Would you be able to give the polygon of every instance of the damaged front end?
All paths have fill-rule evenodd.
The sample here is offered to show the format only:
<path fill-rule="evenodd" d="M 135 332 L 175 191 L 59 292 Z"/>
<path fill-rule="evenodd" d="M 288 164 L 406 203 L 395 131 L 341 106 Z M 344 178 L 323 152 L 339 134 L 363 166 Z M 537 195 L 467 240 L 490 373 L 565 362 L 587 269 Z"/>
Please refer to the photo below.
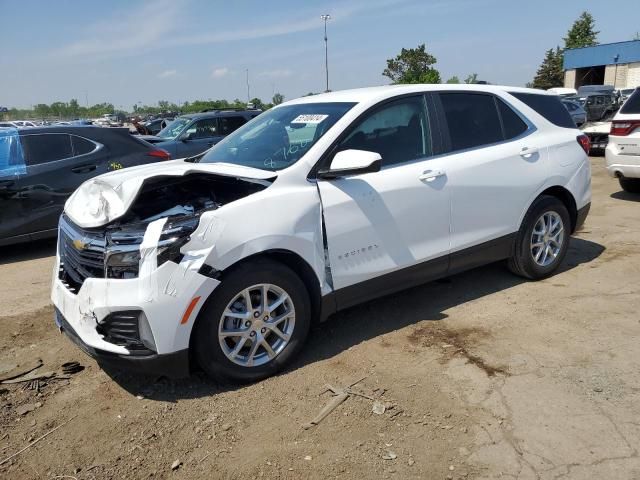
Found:
<path fill-rule="evenodd" d="M 205 172 L 191 171 L 184 174 L 151 176 L 138 183 L 139 187 L 135 192 L 124 182 L 114 186 L 96 179 L 101 188 L 85 185 L 85 192 L 93 191 L 101 208 L 88 213 L 82 209 L 83 194 L 71 198 L 59 223 L 58 255 L 51 297 L 56 308 L 56 324 L 86 352 L 99 359 L 116 357 L 120 360 L 157 363 L 158 358 L 186 351 L 193 322 L 204 302 L 219 282 L 200 273 L 199 269 L 210 250 L 215 247 L 212 237 L 207 237 L 207 248 L 196 252 L 187 250 L 195 233 L 209 229 L 212 224 L 211 214 L 223 206 L 264 190 L 272 183 L 264 179 L 251 179 Z M 120 197 L 113 208 L 107 199 Z M 84 216 L 90 219 L 81 225 L 77 218 Z M 128 205 L 125 211 L 116 210 L 124 204 L 123 197 Z M 199 225 L 204 214 L 208 219 L 204 226 Z M 198 245 L 203 244 L 198 233 Z M 92 206 L 85 201 L 85 209 Z M 159 363 L 166 366 L 166 358 Z M 121 193 L 128 192 L 129 199 Z"/>
<path fill-rule="evenodd" d="M 63 214 L 60 223 L 60 279 L 76 292 L 86 278 L 132 279 L 139 276 L 145 249 L 143 243 L 151 223 L 162 223 L 154 248 L 156 269 L 169 260 L 179 264 L 183 257 L 181 248 L 190 241 L 192 233 L 197 229 L 202 213 L 215 210 L 226 204 L 265 189 L 266 185 L 233 178 L 201 173 L 194 173 L 180 177 L 165 176 L 149 179 L 144 183 L 131 206 L 124 215 L 102 227 L 82 228 L 75 224 L 67 214 Z"/>

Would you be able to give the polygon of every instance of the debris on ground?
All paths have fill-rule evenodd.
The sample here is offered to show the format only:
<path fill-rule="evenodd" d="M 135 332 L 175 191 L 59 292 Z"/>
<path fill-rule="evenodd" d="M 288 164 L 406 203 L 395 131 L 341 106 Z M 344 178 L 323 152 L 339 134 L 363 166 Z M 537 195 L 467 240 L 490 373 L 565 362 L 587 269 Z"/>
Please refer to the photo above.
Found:
<path fill-rule="evenodd" d="M 64 374 L 71 375 L 77 373 L 78 373 L 83 370 L 84 370 L 85 367 L 78 362 L 76 361 L 72 361 L 70 362 L 66 362 L 61 365 L 62 371 Z"/>
<path fill-rule="evenodd" d="M 6 381 L 14 379 L 20 377 L 29 373 L 39 368 L 43 365 L 43 360 L 38 358 L 34 362 L 22 367 L 18 366 L 15 367 L 9 371 L 0 373 L 0 383 L 6 383 Z"/>
<path fill-rule="evenodd" d="M 32 411 L 42 406 L 42 405 L 41 401 L 36 403 L 30 403 L 22 405 L 16 408 L 16 413 L 21 416 L 23 416 Z"/>
<path fill-rule="evenodd" d="M 171 466 L 171 470 L 177 470 L 182 464 L 182 462 L 178 459 L 174 461 Z"/>
<path fill-rule="evenodd" d="M 373 414 L 381 415 L 385 413 L 386 409 L 385 405 L 381 402 L 377 401 L 374 401 L 372 409 Z"/>
<path fill-rule="evenodd" d="M 385 460 L 394 460 L 397 458 L 397 454 L 395 452 L 388 450 L 382 455 L 382 459 Z"/>

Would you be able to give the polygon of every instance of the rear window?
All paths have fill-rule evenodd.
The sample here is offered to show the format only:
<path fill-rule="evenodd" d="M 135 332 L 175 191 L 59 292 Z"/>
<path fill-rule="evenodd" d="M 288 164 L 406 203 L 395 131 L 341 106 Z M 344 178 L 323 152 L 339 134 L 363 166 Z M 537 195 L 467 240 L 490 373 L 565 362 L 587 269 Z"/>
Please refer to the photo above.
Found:
<path fill-rule="evenodd" d="M 94 143 L 84 138 L 76 136 L 71 136 L 73 145 L 74 155 L 75 156 L 83 155 L 92 152 L 97 147 Z"/>
<path fill-rule="evenodd" d="M 37 165 L 72 157 L 71 135 L 54 133 L 56 134 L 38 134 L 21 136 L 21 141 L 27 165 Z"/>
<path fill-rule="evenodd" d="M 513 92 L 508 92 L 534 110 L 556 126 L 567 128 L 576 128 L 575 124 L 566 108 L 562 104 L 558 97 L 554 95 L 542 95 L 529 93 Z"/>
<path fill-rule="evenodd" d="M 504 135 L 506 140 L 509 140 L 518 136 L 525 132 L 528 128 L 527 124 L 523 121 L 517 113 L 504 102 L 500 99 L 496 99 L 501 117 L 504 130 Z"/>
<path fill-rule="evenodd" d="M 448 126 L 452 151 L 461 150 L 499 142 L 504 139 L 499 116 L 493 96 L 482 94 L 458 93 L 441 93 L 440 97 Z"/>
<path fill-rule="evenodd" d="M 620 110 L 620 113 L 627 114 L 636 114 L 640 113 L 640 88 L 637 88 L 633 94 L 627 99 Z"/>

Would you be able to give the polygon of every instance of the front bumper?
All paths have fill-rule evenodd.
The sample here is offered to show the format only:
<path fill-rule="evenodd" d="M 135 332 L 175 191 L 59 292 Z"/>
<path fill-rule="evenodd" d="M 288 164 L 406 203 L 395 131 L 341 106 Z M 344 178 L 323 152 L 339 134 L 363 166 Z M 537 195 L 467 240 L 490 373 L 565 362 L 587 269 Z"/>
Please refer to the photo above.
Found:
<path fill-rule="evenodd" d="M 185 349 L 168 354 L 161 355 L 157 354 L 140 356 L 118 354 L 94 348 L 86 344 L 62 315 L 57 308 L 54 314 L 55 323 L 59 330 L 63 333 L 85 353 L 96 360 L 99 365 L 120 369 L 133 370 L 139 373 L 163 375 L 172 378 L 181 378 L 189 376 L 190 371 L 189 362 L 189 350 Z"/>
<path fill-rule="evenodd" d="M 153 271 L 138 278 L 128 279 L 87 278 L 76 294 L 58 278 L 59 259 L 54 270 L 51 297 L 63 330 L 88 354 L 106 363 L 117 364 L 123 367 L 169 375 L 175 370 L 188 372 L 188 361 L 179 360 L 188 351 L 191 332 L 200 309 L 219 282 L 200 274 L 187 262 L 179 264 L 168 261 Z M 142 355 L 138 352 L 131 351 L 121 344 L 112 343 L 101 332 L 100 327 L 112 314 L 132 310 L 144 313 L 154 341 L 153 355 Z M 196 298 L 195 307 L 189 308 Z"/>

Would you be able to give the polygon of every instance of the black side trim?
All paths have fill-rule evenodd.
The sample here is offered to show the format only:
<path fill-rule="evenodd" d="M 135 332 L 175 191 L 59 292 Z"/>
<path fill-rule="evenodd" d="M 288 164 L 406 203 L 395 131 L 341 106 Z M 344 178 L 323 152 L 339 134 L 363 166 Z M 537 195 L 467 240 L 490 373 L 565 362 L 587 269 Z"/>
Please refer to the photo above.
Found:
<path fill-rule="evenodd" d="M 186 349 L 168 354 L 156 354 L 144 356 L 137 356 L 121 355 L 93 348 L 83 342 L 58 309 L 55 309 L 54 319 L 59 330 L 63 333 L 85 353 L 96 360 L 101 366 L 104 365 L 120 369 L 133 370 L 139 373 L 161 375 L 172 378 L 181 378 L 188 377 L 190 373 L 188 349 Z"/>
<path fill-rule="evenodd" d="M 322 298 L 322 310 L 320 320 L 324 322 L 331 314 L 343 309 L 441 278 L 484 265 L 509 258 L 512 254 L 517 232 L 508 235 L 435 259 L 382 275 L 360 283 L 334 291 Z"/>
<path fill-rule="evenodd" d="M 588 203 L 577 211 L 576 222 L 576 224 L 574 230 L 575 231 L 579 230 L 584 224 L 590 210 L 591 203 Z"/>
<path fill-rule="evenodd" d="M 512 255 L 514 245 L 517 233 L 513 233 L 490 241 L 455 252 L 450 255 L 450 262 L 448 275 L 452 275 L 467 270 L 508 258 Z"/>
<path fill-rule="evenodd" d="M 354 305 L 362 303 L 372 299 L 387 295 L 445 276 L 447 272 L 449 260 L 448 255 L 382 275 L 335 291 L 337 306 L 338 311 Z"/>

